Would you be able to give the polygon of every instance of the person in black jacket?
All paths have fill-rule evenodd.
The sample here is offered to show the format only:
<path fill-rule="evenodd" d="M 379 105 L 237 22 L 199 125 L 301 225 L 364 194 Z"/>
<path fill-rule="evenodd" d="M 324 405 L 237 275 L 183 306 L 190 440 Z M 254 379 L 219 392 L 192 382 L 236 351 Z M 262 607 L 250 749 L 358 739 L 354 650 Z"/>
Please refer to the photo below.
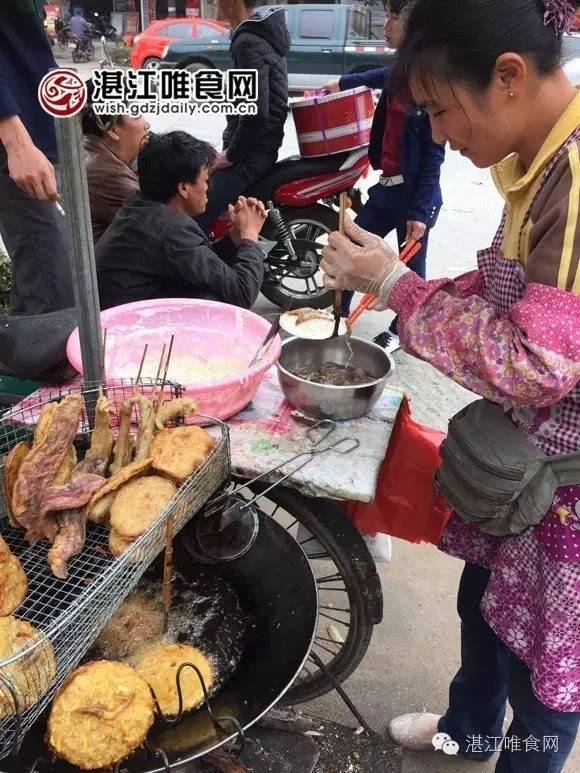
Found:
<path fill-rule="evenodd" d="M 54 205 L 59 198 L 56 168 L 57 152 L 54 120 L 41 106 L 38 97 L 38 87 L 45 74 L 57 67 L 44 30 L 44 10 L 41 0 L 11 0 L 0 4 L 0 234 L 10 257 L 12 268 L 11 311 L 14 315 L 37 315 L 74 306 L 74 302 L 65 221 Z"/>
<path fill-rule="evenodd" d="M 283 8 L 271 8 L 255 12 L 256 0 L 218 0 L 218 18 L 227 19 L 234 30 L 230 46 L 230 53 L 235 69 L 257 70 L 258 76 L 257 115 L 230 116 L 223 137 L 223 150 L 218 155 L 211 180 L 206 211 L 198 221 L 208 233 L 213 219 L 223 213 L 231 202 L 250 185 L 263 175 L 275 164 L 284 136 L 284 127 L 288 111 L 288 81 L 286 57 L 291 43 Z"/>
<path fill-rule="evenodd" d="M 215 154 L 212 147 L 184 132 L 176 131 L 148 137 L 138 155 L 139 192 L 128 198 L 96 245 L 95 253 L 100 300 L 103 309 L 135 301 L 162 298 L 196 298 L 219 301 L 249 309 L 258 297 L 264 274 L 264 254 L 258 245 L 258 236 L 266 216 L 264 205 L 254 199 L 240 198 L 235 207 L 230 204 L 229 211 L 232 226 L 229 235 L 211 245 L 194 217 L 202 213 L 207 203 L 208 179 Z"/>

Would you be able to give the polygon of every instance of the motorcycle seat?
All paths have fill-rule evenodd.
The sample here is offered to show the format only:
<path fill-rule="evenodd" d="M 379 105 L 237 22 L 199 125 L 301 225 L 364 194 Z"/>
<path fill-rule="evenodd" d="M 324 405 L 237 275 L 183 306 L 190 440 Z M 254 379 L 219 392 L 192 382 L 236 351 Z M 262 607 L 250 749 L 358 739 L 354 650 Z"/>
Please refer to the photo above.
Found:
<path fill-rule="evenodd" d="M 0 316 L 0 372 L 4 375 L 13 375 L 19 378 L 34 378 L 66 361 L 66 346 L 70 335 L 77 325 L 76 309 L 66 309 L 36 316 L 14 316 L 4 315 Z"/>
<path fill-rule="evenodd" d="M 313 158 L 302 158 L 298 156 L 293 156 L 275 164 L 266 174 L 251 185 L 243 194 L 248 197 L 252 196 L 266 204 L 268 200 L 272 199 L 274 193 L 280 186 L 298 179 L 313 177 L 317 175 L 338 171 L 349 155 L 349 151 L 328 156 Z"/>

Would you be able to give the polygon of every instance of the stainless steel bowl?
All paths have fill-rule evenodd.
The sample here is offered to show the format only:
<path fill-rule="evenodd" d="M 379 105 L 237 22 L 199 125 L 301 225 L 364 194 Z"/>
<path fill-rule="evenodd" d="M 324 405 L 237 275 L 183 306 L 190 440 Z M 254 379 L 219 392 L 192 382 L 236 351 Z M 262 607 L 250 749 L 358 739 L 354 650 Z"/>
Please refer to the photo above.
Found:
<path fill-rule="evenodd" d="M 383 391 L 387 380 L 394 370 L 394 362 L 380 346 L 362 339 L 351 337 L 350 344 L 353 354 L 350 365 L 361 368 L 374 377 L 372 382 L 358 386 L 333 386 L 313 383 L 295 376 L 294 372 L 304 367 L 321 366 L 330 362 L 345 365 L 349 362 L 350 354 L 344 336 L 320 341 L 292 338 L 283 341 L 281 356 L 277 363 L 278 375 L 281 388 L 286 398 L 292 405 L 306 414 L 319 418 L 329 418 L 335 420 L 345 420 L 360 417 L 369 411 L 375 404 Z"/>

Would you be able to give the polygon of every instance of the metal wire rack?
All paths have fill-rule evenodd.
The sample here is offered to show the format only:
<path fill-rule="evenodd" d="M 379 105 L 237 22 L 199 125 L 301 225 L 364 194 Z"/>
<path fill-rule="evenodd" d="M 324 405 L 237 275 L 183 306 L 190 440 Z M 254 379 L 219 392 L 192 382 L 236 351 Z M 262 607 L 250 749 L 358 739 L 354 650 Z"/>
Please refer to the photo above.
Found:
<path fill-rule="evenodd" d="M 39 717 L 69 673 L 74 669 L 105 624 L 165 545 L 165 524 L 171 516 L 174 520 L 174 536 L 231 477 L 228 427 L 220 420 L 203 417 L 213 425 L 207 428 L 216 439 L 216 444 L 200 468 L 181 485 L 172 500 L 147 531 L 117 559 L 109 553 L 108 531 L 104 526 L 88 523 L 84 551 L 69 562 L 68 579 L 60 580 L 53 576 L 47 563 L 48 543 L 43 541 L 31 546 L 24 538 L 24 532 L 9 525 L 2 474 L 0 498 L 0 532 L 14 554 L 19 558 L 28 580 L 28 594 L 13 616 L 28 623 L 37 630 L 18 652 L 3 658 L 0 640 L 0 758 L 17 753 L 27 732 Z M 76 389 L 60 389 L 42 399 L 27 399 L 23 407 L 7 411 L 0 420 L 0 465 L 2 469 L 7 454 L 17 442 L 32 440 L 40 412 L 46 403 L 56 401 L 69 394 L 82 393 L 85 405 L 75 444 L 80 459 L 90 443 L 90 417 L 99 394 L 99 385 L 86 384 Z M 111 429 L 116 432 L 121 404 L 135 391 L 150 396 L 157 385 L 147 378 L 136 384 L 130 379 L 106 383 L 106 392 L 112 412 Z M 165 384 L 165 400 L 181 395 L 181 387 Z M 131 430 L 134 435 L 138 427 L 135 420 Z"/>

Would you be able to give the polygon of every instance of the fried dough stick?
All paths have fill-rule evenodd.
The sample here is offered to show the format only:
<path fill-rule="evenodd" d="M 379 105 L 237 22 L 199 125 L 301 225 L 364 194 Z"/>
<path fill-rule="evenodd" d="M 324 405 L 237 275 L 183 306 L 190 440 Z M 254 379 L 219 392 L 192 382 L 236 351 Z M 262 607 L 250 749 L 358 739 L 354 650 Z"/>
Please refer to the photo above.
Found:
<path fill-rule="evenodd" d="M 97 401 L 95 416 L 95 422 L 94 429 L 92 433 L 90 447 L 86 455 L 85 459 L 100 459 L 101 463 L 96 470 L 97 474 L 104 475 L 114 444 L 114 440 L 113 433 L 110 427 L 110 412 L 109 401 L 104 395 L 100 395 Z"/>
<path fill-rule="evenodd" d="M 135 461 L 141 461 L 149 457 L 155 428 L 155 413 L 152 401 L 143 395 L 134 395 L 128 402 L 139 406 L 140 422 L 135 445 L 136 449 L 135 454 Z"/>
<path fill-rule="evenodd" d="M 116 443 L 114 443 L 113 454 L 114 459 L 110 467 L 111 476 L 115 475 L 132 462 L 133 452 L 133 440 L 130 434 L 132 410 L 133 406 L 128 400 L 122 404 L 119 416 L 119 431 Z M 115 495 L 114 491 L 104 496 L 91 508 L 87 508 L 87 518 L 92 522 L 99 524 L 107 520 Z M 105 425 L 103 404 L 99 396 L 95 425 L 94 437 L 98 428 Z M 106 437 L 103 429 L 95 439 L 91 441 L 91 448 L 89 455 L 93 448 L 93 441 L 95 444 L 95 454 L 97 446 L 105 448 L 109 441 Z M 107 414 L 107 427 L 109 427 L 109 418 Z M 99 412 L 99 402 L 101 402 L 101 412 Z"/>
<path fill-rule="evenodd" d="M 133 447 L 133 441 L 130 434 L 132 409 L 134 407 L 130 401 L 125 401 L 121 407 L 119 419 L 119 432 L 117 440 L 114 447 L 114 460 L 110 468 L 111 475 L 118 473 L 121 469 L 132 461 Z"/>
<path fill-rule="evenodd" d="M 192 398 L 183 397 L 176 398 L 158 407 L 156 419 L 156 429 L 163 430 L 166 423 L 180 415 L 196 415 L 197 411 L 197 404 Z"/>

